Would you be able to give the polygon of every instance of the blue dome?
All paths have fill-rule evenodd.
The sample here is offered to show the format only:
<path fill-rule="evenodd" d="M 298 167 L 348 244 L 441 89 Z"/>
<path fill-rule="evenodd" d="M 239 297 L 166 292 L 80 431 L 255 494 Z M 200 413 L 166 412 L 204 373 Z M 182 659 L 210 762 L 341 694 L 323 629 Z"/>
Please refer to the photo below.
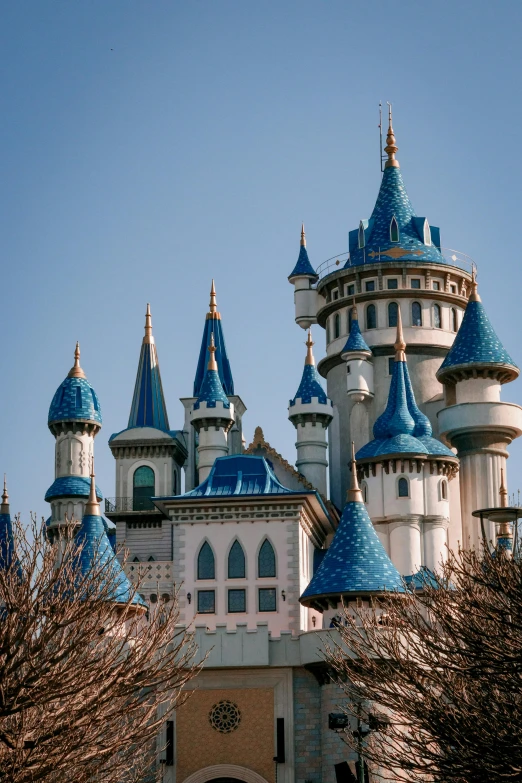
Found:
<path fill-rule="evenodd" d="M 59 497 L 89 497 L 91 480 L 87 477 L 75 476 L 58 477 L 46 492 L 45 498 L 46 502 Z M 99 500 L 104 498 L 98 486 L 96 486 L 96 493 Z"/>
<path fill-rule="evenodd" d="M 50 405 L 48 417 L 48 423 L 71 421 L 93 421 L 101 426 L 102 422 L 101 407 L 95 391 L 86 378 L 68 376 L 59 386 Z"/>

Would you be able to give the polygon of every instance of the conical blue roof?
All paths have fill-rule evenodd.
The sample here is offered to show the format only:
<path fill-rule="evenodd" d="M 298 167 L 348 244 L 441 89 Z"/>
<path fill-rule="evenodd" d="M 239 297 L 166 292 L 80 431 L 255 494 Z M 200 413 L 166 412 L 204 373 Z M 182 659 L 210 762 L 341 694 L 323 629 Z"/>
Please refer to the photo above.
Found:
<path fill-rule="evenodd" d="M 303 223 L 301 233 L 301 239 L 299 256 L 295 266 L 288 279 L 290 280 L 295 276 L 308 276 L 317 280 L 318 276 L 310 263 L 306 247 L 306 240 L 304 228 L 304 224 Z"/>
<path fill-rule="evenodd" d="M 48 418 L 48 424 L 69 421 L 92 421 L 97 423 L 101 426 L 102 422 L 101 407 L 95 391 L 86 378 L 84 373 L 80 366 L 80 350 L 77 342 L 75 354 L 75 363 L 68 375 L 60 385 L 55 393 L 49 409 Z"/>
<path fill-rule="evenodd" d="M 147 309 L 145 329 L 145 335 L 142 343 L 133 399 L 127 428 L 150 427 L 169 432 L 169 425 L 162 385 L 156 347 L 152 331 L 150 307 L 148 304 Z"/>
<path fill-rule="evenodd" d="M 216 407 L 216 402 L 220 400 L 225 408 L 230 408 L 230 403 L 224 390 L 218 371 L 210 369 L 207 369 L 201 385 L 199 394 L 194 406 L 194 410 L 199 409 L 201 403 L 205 402 L 208 408 Z"/>
<path fill-rule="evenodd" d="M 321 380 L 319 374 L 315 365 L 305 364 L 300 384 L 296 393 L 293 399 L 289 401 L 290 407 L 294 405 L 299 398 L 302 403 L 311 403 L 313 398 L 317 398 L 319 404 L 328 404 L 328 398 L 321 384 Z"/>
<path fill-rule="evenodd" d="M 474 366 L 507 366 L 515 369 L 518 376 L 518 367 L 504 347 L 495 332 L 488 317 L 483 304 L 475 291 L 469 300 L 459 329 L 452 346 L 437 373 L 439 379 L 450 370 Z"/>
<path fill-rule="evenodd" d="M 234 385 L 232 373 L 227 353 L 220 313 L 217 311 L 214 281 L 212 281 L 211 295 L 209 312 L 207 313 L 193 389 L 193 397 L 199 397 L 210 357 L 209 348 L 211 337 L 213 333 L 216 348 L 215 357 L 217 364 L 219 377 L 225 394 L 230 396 L 234 395 Z"/>
<path fill-rule="evenodd" d="M 313 578 L 299 600 L 308 605 L 319 599 L 331 596 L 354 596 L 372 593 L 378 594 L 387 591 L 405 592 L 401 577 L 388 556 L 372 524 L 364 503 L 356 501 L 349 501 L 344 508 L 339 525 L 332 542 Z"/>
<path fill-rule="evenodd" d="M 366 352 L 371 355 L 371 351 L 363 337 L 360 330 L 358 318 L 353 318 L 351 324 L 350 332 L 346 344 L 341 352 L 341 356 L 352 351 L 361 352 Z"/>

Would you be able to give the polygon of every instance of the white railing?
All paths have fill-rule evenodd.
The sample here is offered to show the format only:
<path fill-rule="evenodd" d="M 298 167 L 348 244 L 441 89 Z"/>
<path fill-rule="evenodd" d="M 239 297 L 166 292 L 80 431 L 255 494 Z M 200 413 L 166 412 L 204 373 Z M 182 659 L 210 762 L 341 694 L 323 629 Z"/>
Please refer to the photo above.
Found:
<path fill-rule="evenodd" d="M 363 264 L 351 264 L 350 259 L 350 254 L 345 252 L 331 257 L 323 262 L 317 267 L 316 272 L 320 279 L 343 268 L 358 267 L 364 266 L 364 264 L 376 263 L 383 261 L 389 262 L 394 260 L 402 262 L 415 262 L 415 258 L 394 259 L 386 256 L 384 250 L 382 257 L 379 250 L 374 256 L 366 258 Z M 440 252 L 442 256 L 442 262 L 461 269 L 469 274 L 476 268 L 476 264 L 469 255 L 453 249 L 441 247 Z M 409 252 L 405 250 L 405 256 Z"/>

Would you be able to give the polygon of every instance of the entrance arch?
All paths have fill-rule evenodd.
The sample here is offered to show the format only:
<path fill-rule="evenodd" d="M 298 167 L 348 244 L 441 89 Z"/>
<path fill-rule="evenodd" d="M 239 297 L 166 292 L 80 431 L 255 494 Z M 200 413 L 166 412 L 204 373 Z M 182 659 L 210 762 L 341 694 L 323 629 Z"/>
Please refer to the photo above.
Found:
<path fill-rule="evenodd" d="M 218 765 L 212 765 L 197 771 L 186 778 L 182 783 L 214 783 L 224 783 L 224 779 L 228 781 L 238 783 L 268 783 L 265 778 L 252 770 L 241 766 L 229 764 L 220 764 Z"/>

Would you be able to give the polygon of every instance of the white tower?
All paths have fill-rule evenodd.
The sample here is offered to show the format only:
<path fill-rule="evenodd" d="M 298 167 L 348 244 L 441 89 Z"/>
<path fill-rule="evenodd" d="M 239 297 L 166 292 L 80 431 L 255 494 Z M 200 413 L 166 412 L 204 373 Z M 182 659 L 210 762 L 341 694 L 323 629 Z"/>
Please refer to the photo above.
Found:
<path fill-rule="evenodd" d="M 301 232 L 300 251 L 297 262 L 292 272 L 288 278 L 289 282 L 294 285 L 295 318 L 296 322 L 301 328 L 306 329 L 312 324 L 317 322 L 316 314 L 318 306 L 317 303 L 318 296 L 317 291 L 313 286 L 318 280 L 318 276 L 310 263 L 306 247 L 306 237 L 303 223 Z"/>
<path fill-rule="evenodd" d="M 313 343 L 310 328 L 307 341 L 307 353 L 302 378 L 295 396 L 289 403 L 289 419 L 296 428 L 297 438 L 296 444 L 297 454 L 296 467 L 315 488 L 326 497 L 327 491 L 327 471 L 328 463 L 326 457 L 327 444 L 326 437 L 326 431 L 333 417 L 333 409 L 332 404 L 321 385 L 312 349 Z"/>

